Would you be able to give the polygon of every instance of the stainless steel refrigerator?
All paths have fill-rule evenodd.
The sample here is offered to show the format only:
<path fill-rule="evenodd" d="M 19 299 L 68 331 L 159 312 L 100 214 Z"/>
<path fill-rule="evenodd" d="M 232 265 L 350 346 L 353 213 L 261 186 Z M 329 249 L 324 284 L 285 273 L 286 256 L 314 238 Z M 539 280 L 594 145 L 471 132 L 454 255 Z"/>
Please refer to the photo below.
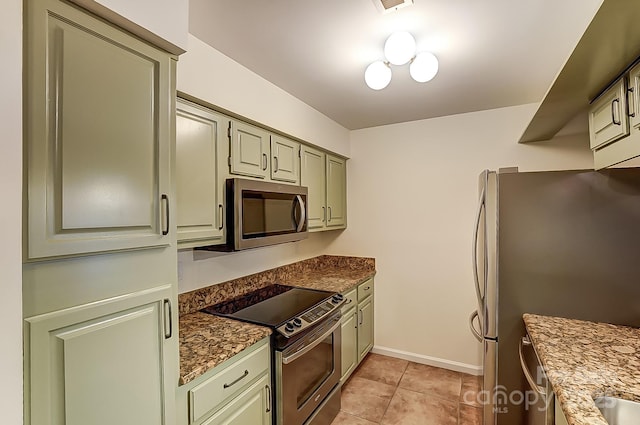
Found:
<path fill-rule="evenodd" d="M 522 313 L 531 313 L 605 322 L 640 327 L 640 168 L 599 171 L 518 172 L 511 169 L 497 172 L 485 171 L 480 175 L 478 208 L 476 218 L 473 251 L 473 266 L 478 306 L 470 318 L 471 330 L 483 344 L 483 381 L 484 425 L 514 425 L 535 423 L 533 408 L 526 409 L 517 392 L 525 392 L 529 387 L 520 366 L 519 344 L 525 334 Z"/>

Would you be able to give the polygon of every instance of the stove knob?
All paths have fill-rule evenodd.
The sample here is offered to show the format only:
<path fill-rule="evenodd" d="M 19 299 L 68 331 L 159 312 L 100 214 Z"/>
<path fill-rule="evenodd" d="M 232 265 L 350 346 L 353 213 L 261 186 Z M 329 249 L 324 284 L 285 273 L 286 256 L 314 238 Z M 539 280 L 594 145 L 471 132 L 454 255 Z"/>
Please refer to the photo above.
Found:
<path fill-rule="evenodd" d="M 302 321 L 301 319 L 296 317 L 296 318 L 293 319 L 293 323 L 295 326 L 296 327 L 301 327 L 302 325 Z"/>
<path fill-rule="evenodd" d="M 289 333 L 294 331 L 294 327 L 292 323 L 291 322 L 287 322 L 285 326 L 285 331 Z"/>
<path fill-rule="evenodd" d="M 336 294 L 332 296 L 332 302 L 335 304 L 337 304 L 341 302 L 344 298 L 342 294 Z"/>

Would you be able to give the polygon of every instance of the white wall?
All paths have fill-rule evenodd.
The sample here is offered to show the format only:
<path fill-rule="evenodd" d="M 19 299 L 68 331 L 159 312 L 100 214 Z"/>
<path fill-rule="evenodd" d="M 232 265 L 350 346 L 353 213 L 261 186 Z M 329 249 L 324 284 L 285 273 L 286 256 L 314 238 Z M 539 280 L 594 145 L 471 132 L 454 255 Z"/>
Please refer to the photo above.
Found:
<path fill-rule="evenodd" d="M 349 131 L 301 101 L 196 38 L 190 35 L 188 51 L 179 58 L 177 86 L 178 90 L 206 102 L 345 156 L 350 156 L 350 144 Z M 323 254 L 328 246 L 341 232 L 326 232 L 321 234 L 311 234 L 307 240 L 235 253 L 215 253 L 187 250 L 179 251 L 179 291 L 184 292 Z"/>
<path fill-rule="evenodd" d="M 186 50 L 188 43 L 188 19 L 189 7 L 188 0 L 71 0 L 81 6 L 151 42 L 173 53 L 178 54 Z"/>
<path fill-rule="evenodd" d="M 0 311 L 0 323 L 2 323 L 2 347 L 0 351 L 0 418 L 1 424 L 12 425 L 22 423 L 22 313 L 21 262 L 22 142 L 22 117 L 21 113 L 22 97 L 22 0 L 5 0 L 2 6 L 2 16 L 0 28 L 0 50 L 3 60 L 0 82 L 0 128 L 2 128 L 2 141 L 0 145 L 0 199 L 2 199 L 0 211 L 0 234 L 2 235 L 0 247 L 0 289 L 2 296 L 2 307 Z"/>
<path fill-rule="evenodd" d="M 316 110 L 214 49 L 190 34 L 187 53 L 181 56 L 178 63 L 177 89 L 183 92 L 227 110 L 345 156 L 350 156 L 349 141 L 349 131 Z"/>
<path fill-rule="evenodd" d="M 308 239 L 296 242 L 229 253 L 221 253 L 190 250 L 182 250 L 178 252 L 178 269 L 179 291 L 181 293 L 255 273 L 316 256 L 324 254 L 328 246 L 340 235 L 341 231 L 330 231 L 332 232 L 310 233 Z"/>
<path fill-rule="evenodd" d="M 550 143 L 523 145 L 515 143 L 536 109 L 534 104 L 519 106 L 360 130 L 351 132 L 352 159 L 348 162 L 348 210 L 349 228 L 327 249 L 330 254 L 371 256 L 376 258 L 376 347 L 385 347 L 423 357 L 432 362 L 442 359 L 452 367 L 480 366 L 480 347 L 469 331 L 468 318 L 476 303 L 471 271 L 471 236 L 477 196 L 477 177 L 483 169 L 517 166 L 522 170 L 538 170 L 592 168 L 593 162 L 586 135 L 568 136 Z"/>

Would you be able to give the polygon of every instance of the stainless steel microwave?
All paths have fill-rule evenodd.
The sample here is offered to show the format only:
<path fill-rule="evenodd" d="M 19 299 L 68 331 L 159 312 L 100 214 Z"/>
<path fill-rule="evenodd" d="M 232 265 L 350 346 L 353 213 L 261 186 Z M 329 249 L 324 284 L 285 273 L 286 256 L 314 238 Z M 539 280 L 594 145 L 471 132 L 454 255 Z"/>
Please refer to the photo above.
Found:
<path fill-rule="evenodd" d="M 307 203 L 308 189 L 304 187 L 268 182 L 234 178 L 226 180 L 226 196 L 227 250 L 240 250 L 300 240 L 308 237 Z"/>

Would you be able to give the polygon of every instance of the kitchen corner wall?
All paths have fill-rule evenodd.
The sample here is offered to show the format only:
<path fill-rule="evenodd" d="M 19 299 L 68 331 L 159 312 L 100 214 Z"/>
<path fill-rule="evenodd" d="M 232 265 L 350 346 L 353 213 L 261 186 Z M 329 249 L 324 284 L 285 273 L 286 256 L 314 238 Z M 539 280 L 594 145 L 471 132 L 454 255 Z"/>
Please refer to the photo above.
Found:
<path fill-rule="evenodd" d="M 535 111 L 537 105 L 525 105 L 359 130 L 351 133 L 352 158 L 348 163 L 348 183 L 349 227 L 327 250 L 327 254 L 375 257 L 377 270 L 375 303 L 376 350 L 471 372 L 481 364 L 481 346 L 469 332 L 468 317 L 475 307 L 475 295 L 471 270 L 471 246 L 474 216 L 477 206 L 478 175 L 482 170 L 516 166 L 522 171 L 594 168 L 587 134 L 567 135 L 548 142 L 523 145 L 516 142 Z"/>
<path fill-rule="evenodd" d="M 190 34 L 187 53 L 179 57 L 177 72 L 177 90 L 206 102 L 342 155 L 350 157 L 350 146 L 349 131 L 306 104 L 214 49 Z M 187 250 L 179 251 L 178 257 L 179 289 L 181 293 L 268 269 L 324 254 L 326 249 L 339 235 L 339 231 L 310 234 L 308 240 L 233 253 L 221 253 Z"/>
<path fill-rule="evenodd" d="M 2 323 L 2 348 L 0 354 L 0 423 L 8 425 L 17 425 L 22 423 L 22 309 L 21 265 L 22 259 L 21 237 L 22 194 L 22 0 L 3 0 L 0 30 L 0 50 L 3 60 L 0 82 L 0 128 L 2 128 L 2 141 L 0 145 L 0 169 L 2 173 L 0 181 L 0 234 L 2 235 L 0 249 L 0 285 L 2 296 L 2 307 L 0 311 L 0 323 Z"/>

